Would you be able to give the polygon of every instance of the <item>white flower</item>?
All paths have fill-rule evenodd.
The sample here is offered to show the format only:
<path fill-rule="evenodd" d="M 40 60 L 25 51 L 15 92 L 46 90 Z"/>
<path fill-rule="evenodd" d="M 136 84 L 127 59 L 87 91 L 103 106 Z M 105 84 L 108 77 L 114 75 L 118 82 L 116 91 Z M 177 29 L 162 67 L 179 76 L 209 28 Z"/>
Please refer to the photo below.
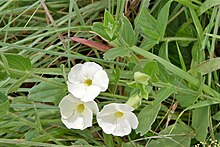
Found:
<path fill-rule="evenodd" d="M 111 134 L 115 136 L 122 136 L 120 137 L 127 135 L 131 133 L 131 128 L 134 129 L 136 129 L 138 125 L 138 120 L 135 114 L 130 111 L 133 111 L 134 109 L 126 104 L 119 104 L 113 103 L 111 104 L 105 105 L 103 109 L 97 114 L 97 121 L 99 125 L 103 130 L 106 134 Z"/>
<path fill-rule="evenodd" d="M 74 95 L 68 94 L 68 95 L 64 97 L 61 101 L 59 105 L 61 116 L 61 120 L 65 125 L 68 129 L 78 129 L 82 130 L 93 125 L 92 124 L 93 113 L 98 113 L 98 107 L 95 101 L 87 102 L 83 102 L 73 96 Z"/>
<path fill-rule="evenodd" d="M 78 64 L 74 66 L 71 70 L 68 75 L 68 83 L 67 81 L 68 90 L 71 94 L 85 102 L 92 101 L 98 96 L 100 92 L 102 92 L 106 91 L 108 87 L 109 79 L 107 74 L 100 65 L 97 64 L 93 62 L 86 62 L 83 64 Z"/>

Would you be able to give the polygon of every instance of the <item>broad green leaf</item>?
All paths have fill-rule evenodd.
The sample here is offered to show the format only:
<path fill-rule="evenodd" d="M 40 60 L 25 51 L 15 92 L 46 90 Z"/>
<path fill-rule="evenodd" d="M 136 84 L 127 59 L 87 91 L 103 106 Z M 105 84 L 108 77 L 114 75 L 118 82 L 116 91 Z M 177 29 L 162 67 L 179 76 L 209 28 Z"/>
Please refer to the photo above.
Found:
<path fill-rule="evenodd" d="M 193 93 L 181 91 L 177 91 L 179 92 L 175 95 L 175 97 L 182 107 L 187 107 L 195 103 L 198 98 L 198 95 Z"/>
<path fill-rule="evenodd" d="M 7 65 L 8 63 L 9 68 L 21 71 L 30 71 L 31 67 L 31 62 L 29 58 L 27 56 L 27 58 L 23 56 L 15 54 L 4 54 L 5 57 L 7 61 Z M 22 75 L 12 71 L 10 71 L 10 77 L 14 78 L 18 78 L 24 76 Z M 1 59 L 2 61 L 2 58 Z"/>
<path fill-rule="evenodd" d="M 104 16 L 104 20 L 103 25 L 105 28 L 105 30 L 109 37 L 112 39 L 115 33 L 117 26 L 116 22 L 111 14 L 111 13 L 106 10 L 105 9 Z"/>
<path fill-rule="evenodd" d="M 151 60 L 155 60 L 159 62 L 161 64 L 168 70 L 174 73 L 183 79 L 184 79 L 190 83 L 196 86 L 199 84 L 199 80 L 193 77 L 193 76 L 186 72 L 174 65 L 169 62 L 168 62 L 165 60 L 153 54 L 138 47 L 134 46 L 130 48 L 132 51 L 136 53 L 141 55 L 147 59 Z M 220 94 L 219 93 L 208 86 L 204 84 L 202 84 L 202 90 L 208 94 L 209 94 L 214 97 L 219 98 L 220 96 Z"/>
<path fill-rule="evenodd" d="M 110 134 L 105 134 L 103 131 L 103 138 L 106 146 L 111 147 L 115 147 L 115 146 L 112 135 Z"/>
<path fill-rule="evenodd" d="M 142 9 L 142 10 L 138 15 L 135 21 L 136 29 L 145 37 L 150 39 L 151 40 L 158 40 L 160 39 L 160 35 L 157 29 L 156 28 L 156 19 L 146 10 L 148 9 Z"/>
<path fill-rule="evenodd" d="M 209 9 L 214 6 L 220 5 L 220 1 L 218 0 L 207 0 L 202 3 L 202 4 L 197 10 L 198 15 L 200 15 L 207 11 Z"/>
<path fill-rule="evenodd" d="M 197 103 L 187 107 L 185 110 L 185 111 L 188 110 L 199 108 L 212 105 L 217 104 L 219 104 L 220 102 L 220 100 L 215 99 L 217 100 L 215 101 L 216 100 L 206 99 L 208 100 L 201 101 Z"/>
<path fill-rule="evenodd" d="M 193 130 L 187 126 L 183 124 L 178 124 L 172 125 L 170 126 L 161 131 L 158 135 L 159 139 L 152 140 L 148 145 L 148 147 L 190 147 L 191 139 L 193 136 Z M 172 132 L 169 131 L 173 130 L 172 131 Z M 167 136 L 167 137 L 165 136 L 166 134 Z M 160 137 L 161 135 L 161 138 L 159 138 Z M 169 136 L 170 134 L 170 138 Z"/>
<path fill-rule="evenodd" d="M 8 99 L 6 95 L 1 92 L 0 93 L 0 116 L 2 116 L 8 112 L 9 106 L 10 105 Z"/>
<path fill-rule="evenodd" d="M 148 61 L 144 67 L 144 72 L 151 77 L 155 77 L 159 72 L 159 68 L 157 62 L 155 61 L 150 61 L 149 63 Z"/>
<path fill-rule="evenodd" d="M 55 102 L 53 103 L 58 104 L 61 99 L 66 95 L 66 91 L 65 89 L 66 85 L 63 86 L 63 88 L 58 87 L 54 86 L 53 86 L 50 84 L 42 82 L 42 83 L 39 84 L 31 88 L 31 90 L 29 92 L 28 99 L 31 100 L 43 102 Z M 58 79 L 53 79 L 56 80 Z"/>
<path fill-rule="evenodd" d="M 102 23 L 98 22 L 95 22 L 92 27 L 92 30 L 101 37 L 105 40 L 107 41 L 111 41 L 112 40 L 106 32 L 106 30 L 105 32 L 106 27 L 104 27 Z"/>
<path fill-rule="evenodd" d="M 156 27 L 159 33 L 161 38 L 163 38 L 165 34 L 166 28 L 168 23 L 169 11 L 170 6 L 172 1 L 171 0 L 167 2 L 165 6 L 161 9 L 158 15 L 156 22 Z"/>
<path fill-rule="evenodd" d="M 151 105 L 145 106 L 138 115 L 139 124 L 137 130 L 136 128 L 136 132 L 141 134 L 142 135 L 146 134 L 151 128 L 152 125 L 154 121 L 155 121 L 161 106 L 159 103 L 158 105 L 154 106 L 155 105 Z"/>
<path fill-rule="evenodd" d="M 147 50 L 147 51 L 151 49 L 157 44 L 158 44 L 158 41 L 154 40 L 144 40 L 146 41 L 142 41 L 141 45 L 139 46 L 145 50 Z"/>
<path fill-rule="evenodd" d="M 130 22 L 126 16 L 125 18 L 124 14 L 121 19 L 121 23 L 122 23 L 120 31 L 118 38 L 119 41 L 126 46 L 129 46 L 130 47 L 136 44 L 136 39 L 137 41 L 135 33 L 133 30 L 133 28 Z"/>
<path fill-rule="evenodd" d="M 218 111 L 213 117 L 213 119 L 219 121 L 220 119 L 220 111 Z"/>
<path fill-rule="evenodd" d="M 113 48 L 104 53 L 104 59 L 107 60 L 113 60 L 117 57 L 123 57 L 121 58 L 125 57 L 130 56 L 130 49 L 125 47 L 115 47 L 117 48 Z"/>
<path fill-rule="evenodd" d="M 195 136 L 197 140 L 201 142 L 205 142 L 208 131 L 209 120 L 208 115 L 209 117 L 209 109 L 207 105 L 206 107 L 202 107 L 194 109 L 192 115 L 192 126 L 195 130 L 196 132 L 196 136 Z"/>
<path fill-rule="evenodd" d="M 220 69 L 220 57 L 216 58 L 215 58 L 208 60 L 205 61 L 190 69 L 191 70 L 187 71 L 193 75 L 196 75 L 197 73 L 198 72 L 202 74 L 200 75 L 204 75 Z"/>
<path fill-rule="evenodd" d="M 164 87 L 159 90 L 156 94 L 155 96 L 155 100 L 153 101 L 154 105 L 158 105 L 159 104 L 166 99 L 172 94 L 177 91 L 176 90 L 175 88 L 171 86 L 166 86 L 168 87 Z"/>

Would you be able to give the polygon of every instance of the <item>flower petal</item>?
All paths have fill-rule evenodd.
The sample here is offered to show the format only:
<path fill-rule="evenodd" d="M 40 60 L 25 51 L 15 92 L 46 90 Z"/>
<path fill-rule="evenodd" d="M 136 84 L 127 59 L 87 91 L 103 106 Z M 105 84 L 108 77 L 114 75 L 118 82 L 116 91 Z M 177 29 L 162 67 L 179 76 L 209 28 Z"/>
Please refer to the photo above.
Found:
<path fill-rule="evenodd" d="M 73 115 L 69 118 L 67 119 L 61 118 L 61 120 L 65 125 L 68 129 L 82 129 L 80 130 L 84 129 L 84 118 L 81 116 L 76 114 L 74 115 Z"/>
<path fill-rule="evenodd" d="M 134 110 L 134 108 L 126 104 L 116 104 L 115 107 L 118 111 L 126 112 L 130 112 Z"/>
<path fill-rule="evenodd" d="M 84 121 L 84 128 L 82 129 L 88 128 L 86 127 L 91 127 L 92 126 L 92 122 L 93 116 L 92 111 L 89 109 L 85 109 L 82 115 L 83 115 Z"/>
<path fill-rule="evenodd" d="M 90 101 L 92 102 L 87 102 L 85 103 L 86 107 L 89 107 L 87 108 L 91 109 L 92 112 L 96 114 L 99 112 L 99 109 L 96 102 L 94 101 Z"/>
<path fill-rule="evenodd" d="M 116 120 L 114 116 L 115 115 L 110 115 L 102 116 L 98 115 L 101 113 L 98 113 L 97 116 L 97 121 L 99 125 L 106 134 L 112 134 L 116 127 Z"/>
<path fill-rule="evenodd" d="M 112 114 L 118 110 L 115 108 L 115 105 L 118 105 L 115 103 L 111 103 L 106 105 L 105 105 L 101 111 L 99 113 L 100 118 L 101 117 Z"/>
<path fill-rule="evenodd" d="M 121 136 L 122 137 L 131 133 L 131 127 L 129 123 L 126 119 L 117 119 L 116 127 L 112 134 L 115 136 Z"/>
<path fill-rule="evenodd" d="M 83 83 L 83 82 L 85 78 L 85 77 L 82 70 L 83 64 L 76 64 L 76 65 L 72 67 L 68 75 L 68 80 L 72 83 Z"/>
<path fill-rule="evenodd" d="M 100 70 L 102 70 L 102 67 L 98 64 L 94 62 L 85 62 L 82 67 L 82 70 L 85 76 L 90 79 L 92 80 L 95 74 Z"/>
<path fill-rule="evenodd" d="M 138 123 L 139 123 L 137 118 L 135 114 L 133 113 L 125 113 L 125 116 L 132 128 L 135 129 L 138 127 Z"/>
<path fill-rule="evenodd" d="M 70 83 L 68 80 L 67 83 L 68 90 L 71 94 L 77 98 L 82 98 L 85 94 L 86 90 L 86 86 L 83 84 L 78 84 Z"/>
<path fill-rule="evenodd" d="M 101 87 L 101 91 L 103 92 L 107 90 L 109 82 L 109 79 L 107 73 L 103 70 L 99 70 L 94 76 L 93 80 L 91 81 L 93 81 L 92 84 L 97 86 Z"/>
<path fill-rule="evenodd" d="M 69 94 L 63 98 L 60 102 L 59 105 L 61 116 L 66 119 L 70 117 L 74 112 L 74 108 L 73 110 L 75 104 L 73 103 L 75 102 L 73 102 L 75 98 L 70 94 Z"/>
<path fill-rule="evenodd" d="M 101 90 L 101 88 L 96 86 L 91 85 L 91 86 L 86 87 L 85 94 L 81 99 L 81 101 L 86 102 L 93 101 L 99 94 Z"/>

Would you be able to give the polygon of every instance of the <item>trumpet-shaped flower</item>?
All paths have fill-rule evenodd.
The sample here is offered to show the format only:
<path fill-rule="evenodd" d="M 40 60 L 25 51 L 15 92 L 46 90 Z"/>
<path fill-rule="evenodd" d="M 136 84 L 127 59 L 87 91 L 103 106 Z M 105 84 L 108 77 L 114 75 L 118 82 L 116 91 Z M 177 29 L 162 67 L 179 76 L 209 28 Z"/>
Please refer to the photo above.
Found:
<path fill-rule="evenodd" d="M 135 114 L 131 112 L 134 110 L 134 109 L 126 104 L 119 104 L 114 103 L 106 105 L 105 105 L 101 111 L 97 114 L 97 121 L 99 125 L 103 130 L 106 134 L 111 134 L 115 136 L 122 136 L 120 137 L 127 135 L 131 133 L 131 129 L 136 129 L 138 125 L 138 120 Z"/>
<path fill-rule="evenodd" d="M 93 125 L 92 124 L 93 113 L 98 113 L 98 108 L 97 104 L 93 101 L 89 102 L 83 102 L 73 96 L 74 95 L 69 94 L 63 98 L 59 104 L 60 111 L 61 115 L 61 120 L 65 125 L 68 129 L 78 129 L 82 130 Z"/>
<path fill-rule="evenodd" d="M 108 87 L 109 79 L 106 72 L 105 72 L 101 66 L 93 62 L 86 62 L 83 64 L 78 64 L 74 66 L 71 70 L 68 75 L 68 80 L 67 84 L 68 88 L 68 91 L 77 98 L 80 99 L 85 102 L 92 101 L 98 96 L 100 92 L 102 92 L 106 91 Z"/>

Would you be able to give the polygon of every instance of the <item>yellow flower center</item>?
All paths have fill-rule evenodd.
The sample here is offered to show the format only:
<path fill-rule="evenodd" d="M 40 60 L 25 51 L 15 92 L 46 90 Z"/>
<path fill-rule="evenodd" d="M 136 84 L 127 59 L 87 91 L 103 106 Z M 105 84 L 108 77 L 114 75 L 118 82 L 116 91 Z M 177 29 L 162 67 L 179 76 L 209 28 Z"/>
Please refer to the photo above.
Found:
<path fill-rule="evenodd" d="M 87 78 L 84 82 L 84 83 L 86 86 L 90 86 L 92 84 L 92 80 L 88 79 Z"/>
<path fill-rule="evenodd" d="M 78 104 L 76 108 L 77 112 L 82 113 L 83 112 L 85 108 L 84 104 Z"/>
<path fill-rule="evenodd" d="M 119 111 L 118 111 L 114 113 L 115 117 L 118 118 L 122 118 L 124 115 L 124 113 Z"/>

